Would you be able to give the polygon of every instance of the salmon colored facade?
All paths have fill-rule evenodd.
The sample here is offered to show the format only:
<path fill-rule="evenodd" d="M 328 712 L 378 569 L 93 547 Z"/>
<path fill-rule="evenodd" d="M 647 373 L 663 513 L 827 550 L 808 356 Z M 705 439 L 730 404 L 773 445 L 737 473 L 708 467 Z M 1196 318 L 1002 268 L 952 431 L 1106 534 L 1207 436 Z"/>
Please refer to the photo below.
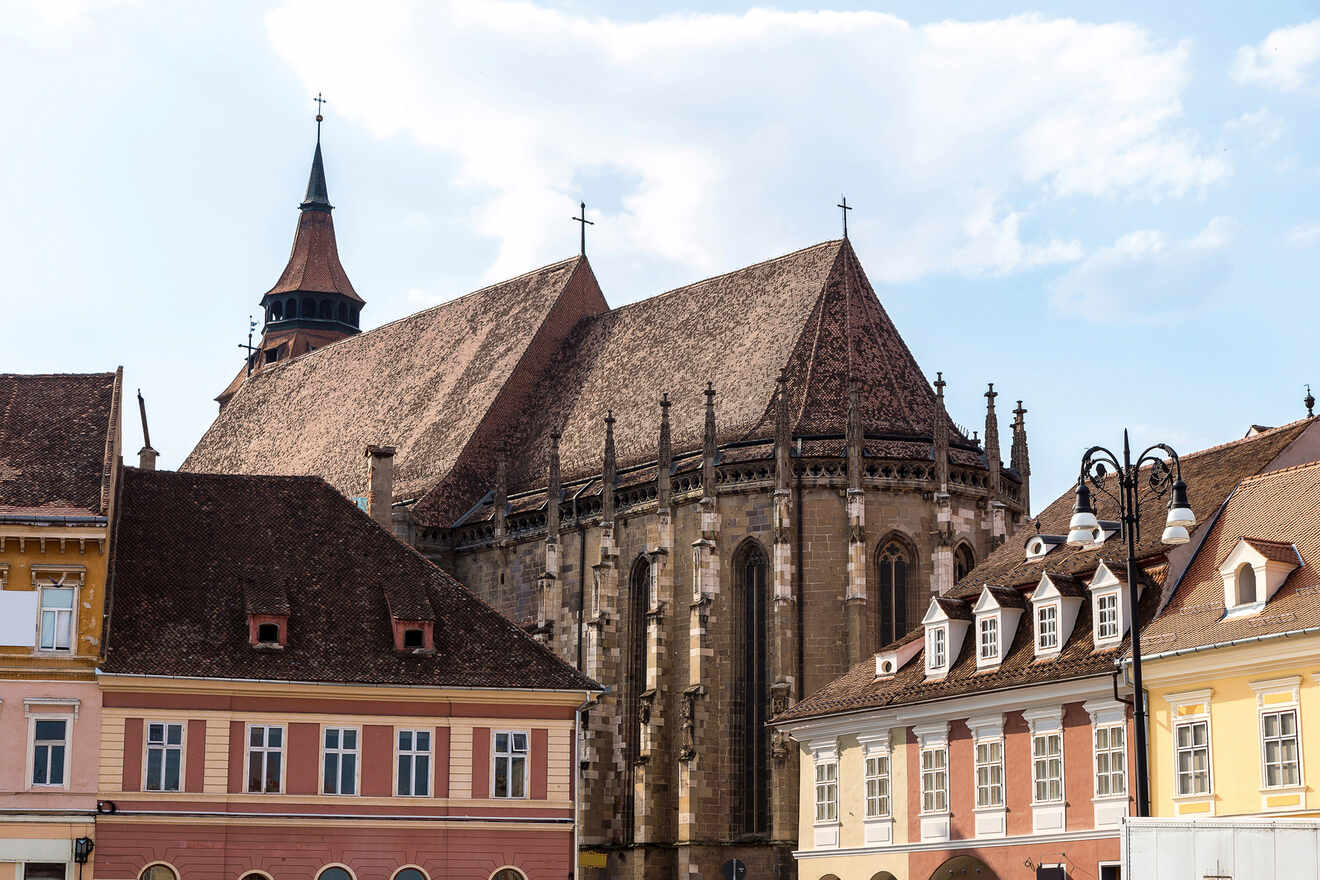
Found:
<path fill-rule="evenodd" d="M 529 880 L 568 877 L 574 864 L 573 748 L 576 714 L 583 692 L 477 691 L 150 679 L 130 676 L 104 676 L 100 777 L 102 813 L 98 818 L 96 880 L 136 880 L 155 864 L 189 880 L 235 880 L 253 873 L 270 878 L 318 878 L 326 868 L 341 866 L 356 880 L 391 880 L 401 869 L 412 868 L 427 878 L 487 878 L 510 867 Z M 525 735 L 525 758 L 508 773 L 496 766 L 506 743 L 497 736 Z M 162 728 L 178 730 L 175 763 L 151 754 L 164 752 Z M 276 747 L 268 741 L 271 729 L 281 732 Z M 267 768 L 252 779 L 253 760 Z M 278 755 L 278 770 L 270 770 L 272 755 Z M 496 776 L 510 781 L 501 791 Z"/>

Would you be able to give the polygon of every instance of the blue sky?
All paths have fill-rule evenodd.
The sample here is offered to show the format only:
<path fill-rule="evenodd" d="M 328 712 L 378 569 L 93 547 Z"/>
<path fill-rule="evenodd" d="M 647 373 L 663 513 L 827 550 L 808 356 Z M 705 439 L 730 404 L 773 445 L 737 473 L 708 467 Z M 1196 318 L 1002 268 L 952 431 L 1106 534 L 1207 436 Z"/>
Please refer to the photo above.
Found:
<path fill-rule="evenodd" d="M 240 366 L 246 320 L 285 262 L 314 140 L 312 95 L 326 92 L 325 156 L 342 257 L 372 326 L 575 252 L 578 229 L 568 219 L 583 198 L 594 220 L 588 251 L 608 299 L 617 305 L 838 235 L 840 192 L 855 206 L 849 231 L 879 296 L 926 372 L 944 371 L 954 419 L 980 429 L 986 381 L 996 382 L 1004 422 L 1015 399 L 1026 400 L 1037 506 L 1065 489 L 1088 444 L 1165 440 L 1185 451 L 1240 437 L 1251 423 L 1277 424 L 1302 416 L 1303 383 L 1315 380 L 1315 281 L 1320 245 L 1316 104 L 1320 91 L 1320 11 L 1314 3 L 1202 3 L 1171 10 L 1144 4 L 834 3 L 827 7 L 646 3 L 155 3 L 21 0 L 0 18 L 0 76 L 9 86 L 0 131 L 0 265 L 5 266 L 2 372 L 125 369 L 127 387 L 144 389 L 163 466 L 177 466 L 215 414 L 213 399 Z M 130 461 L 141 441 L 134 417 L 124 431 Z"/>

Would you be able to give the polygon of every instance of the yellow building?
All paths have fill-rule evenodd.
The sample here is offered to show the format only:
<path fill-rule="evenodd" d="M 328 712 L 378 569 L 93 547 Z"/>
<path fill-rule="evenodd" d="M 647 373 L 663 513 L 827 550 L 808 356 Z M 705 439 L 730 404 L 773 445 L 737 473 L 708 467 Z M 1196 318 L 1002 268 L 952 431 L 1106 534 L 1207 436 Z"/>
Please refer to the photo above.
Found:
<path fill-rule="evenodd" d="M 94 843 L 101 699 L 94 674 L 102 647 L 107 572 L 120 461 L 120 407 L 122 371 L 105 374 L 0 376 L 0 812 L 0 880 L 67 880 L 77 875 L 76 852 Z"/>
<path fill-rule="evenodd" d="M 1167 604 L 1143 634 L 1143 675 L 1150 698 L 1150 756 L 1152 816 L 1193 818 L 1221 816 L 1309 817 L 1320 813 L 1320 679 L 1320 462 L 1271 471 L 1242 481 L 1213 521 L 1181 577 L 1172 584 Z"/>

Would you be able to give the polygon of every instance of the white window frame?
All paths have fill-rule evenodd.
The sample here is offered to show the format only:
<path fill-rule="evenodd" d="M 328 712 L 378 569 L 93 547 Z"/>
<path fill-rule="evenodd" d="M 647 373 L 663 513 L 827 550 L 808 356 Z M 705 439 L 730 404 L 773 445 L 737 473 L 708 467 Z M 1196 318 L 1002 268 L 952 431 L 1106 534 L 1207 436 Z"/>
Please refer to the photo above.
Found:
<path fill-rule="evenodd" d="M 866 819 L 881 819 L 890 818 L 892 814 L 892 803 L 890 753 L 878 751 L 864 756 L 864 794 Z"/>
<path fill-rule="evenodd" d="M 819 758 L 814 762 L 814 782 L 813 786 L 814 800 L 814 825 L 833 825 L 839 823 L 839 781 L 837 756 L 825 759 Z"/>
<path fill-rule="evenodd" d="M 872 734 L 859 734 L 857 738 L 862 751 L 863 767 L 863 846 L 885 846 L 893 843 L 894 802 L 893 758 L 890 731 L 886 729 L 881 732 Z M 872 809 L 882 797 L 884 812 L 876 812 Z M 883 785 L 884 795 L 872 795 L 873 788 L 878 789 Z M 871 772 L 882 768 L 884 772 Z"/>
<path fill-rule="evenodd" d="M 66 583 L 62 577 L 57 581 L 40 582 L 36 586 L 38 593 L 36 653 L 51 655 L 72 655 L 76 653 L 78 634 L 78 610 L 80 589 L 78 583 Z M 59 646 L 57 635 L 51 648 L 43 646 L 45 629 L 44 620 L 47 610 L 45 603 L 46 593 L 50 590 L 69 590 L 71 596 L 69 608 L 51 608 L 49 612 L 55 615 L 55 630 L 58 635 L 59 629 L 58 621 L 61 614 L 68 614 L 68 646 Z"/>
<path fill-rule="evenodd" d="M 353 797 L 360 796 L 361 789 L 360 784 L 362 761 L 362 736 L 360 727 L 353 725 L 323 724 L 320 730 L 320 794 L 335 797 Z M 345 757 L 353 757 L 352 792 L 342 792 L 342 785 L 344 780 L 343 763 Z M 335 783 L 336 791 L 330 791 L 326 770 L 326 759 L 332 756 L 336 758 L 335 765 Z M 336 731 L 338 744 L 332 747 L 326 743 L 330 731 Z M 350 748 L 344 746 L 344 733 L 353 733 L 354 746 Z"/>
<path fill-rule="evenodd" d="M 507 729 L 491 731 L 491 752 L 490 775 L 491 797 L 503 800 L 527 800 L 530 796 L 531 736 L 529 729 Z M 508 760 L 508 771 L 505 778 L 509 781 L 509 791 L 502 795 L 496 789 L 498 776 L 496 769 L 500 760 Z M 523 793 L 519 795 L 512 794 L 514 776 L 512 772 L 514 760 L 520 756 L 523 760 L 522 789 Z M 513 749 L 515 735 L 523 735 L 526 749 L 520 753 Z M 507 735 L 507 748 L 502 752 L 497 749 L 498 736 Z"/>
<path fill-rule="evenodd" d="M 430 797 L 433 786 L 433 779 L 435 771 L 434 754 L 435 732 L 434 728 L 417 728 L 402 727 L 394 729 L 395 758 L 394 765 L 394 796 L 418 798 Z M 423 756 L 427 761 L 427 771 L 425 778 L 426 791 L 422 793 L 416 792 L 416 759 Z M 405 794 L 400 791 L 402 778 L 400 763 L 404 758 L 409 758 L 409 775 L 411 792 Z M 417 744 L 418 734 L 426 734 L 428 738 L 428 745 L 426 749 L 418 749 Z M 405 749 L 400 743 L 400 738 L 404 733 L 411 734 L 411 748 Z"/>
<path fill-rule="evenodd" d="M 1175 798 L 1191 797 L 1196 798 L 1207 798 L 1213 796 L 1214 792 L 1211 752 L 1211 741 L 1210 722 L 1207 716 L 1176 720 L 1173 729 Z M 1204 791 L 1183 791 L 1183 774 L 1179 766 L 1182 753 L 1194 754 L 1203 749 L 1206 757 L 1205 786 Z M 1195 731 L 1197 727 L 1205 727 L 1205 744 L 1199 747 L 1195 742 Z M 1184 746 L 1179 742 L 1181 730 L 1185 728 L 1191 730 L 1191 745 Z M 1200 774 L 1192 769 L 1185 776 L 1194 781 Z"/>
<path fill-rule="evenodd" d="M 999 838 L 1007 835 L 1006 776 L 1004 722 L 1004 713 L 997 713 L 971 717 L 965 720 L 971 736 L 972 753 L 971 786 L 973 797 L 974 829 L 976 838 Z M 986 787 L 990 789 L 998 788 L 998 802 L 982 802 L 981 772 L 984 768 L 989 778 Z M 982 748 L 999 752 L 997 760 L 982 760 Z M 998 780 L 994 779 L 996 769 Z"/>
<path fill-rule="evenodd" d="M 949 724 L 946 720 L 924 724 L 914 725 L 912 729 L 917 741 L 917 801 L 914 811 L 910 805 L 910 810 L 918 815 L 921 842 L 950 840 L 950 827 Z M 927 809 L 927 793 L 938 795 L 941 789 L 927 786 L 928 779 L 935 782 L 943 772 L 943 809 Z M 943 767 L 933 766 L 937 762 L 932 758 L 932 767 L 927 767 L 927 754 L 942 754 Z M 939 806 L 937 796 L 935 806 Z"/>
<path fill-rule="evenodd" d="M 811 762 L 813 849 L 836 849 L 840 843 L 841 814 L 839 761 L 840 757 L 837 738 L 824 738 L 806 743 Z M 832 818 L 818 818 L 823 802 L 819 800 L 822 793 L 829 785 L 833 786 Z M 822 774 L 829 772 L 826 768 L 832 768 L 832 779 L 822 779 Z"/>
<path fill-rule="evenodd" d="M 920 813 L 924 815 L 947 815 L 949 811 L 949 772 L 948 759 L 949 751 L 947 743 L 921 748 L 920 753 Z M 932 759 L 927 767 L 927 755 Z M 942 786 L 937 784 L 942 778 Z M 933 799 L 934 805 L 928 805 Z"/>
<path fill-rule="evenodd" d="M 1210 814 L 1214 813 L 1215 791 L 1213 740 L 1214 733 L 1211 714 L 1213 689 L 1201 690 L 1169 694 L 1164 697 L 1170 708 L 1170 743 L 1172 762 L 1172 799 L 1177 802 L 1186 801 L 1204 801 L 1209 804 Z M 1206 733 L 1206 791 L 1183 793 L 1179 768 L 1179 755 L 1184 751 L 1194 751 L 1196 747 L 1185 749 L 1179 747 L 1179 731 L 1183 726 L 1192 727 L 1198 724 L 1204 724 Z"/>
<path fill-rule="evenodd" d="M 1060 729 L 1032 734 L 1031 745 L 1032 771 L 1032 805 L 1058 804 L 1064 802 L 1064 777 L 1063 731 Z M 1049 751 L 1051 742 L 1057 740 L 1058 748 L 1056 754 Z M 1048 767 L 1057 762 L 1057 774 L 1048 774 Z M 1054 783 L 1057 783 L 1058 792 L 1055 796 L 1050 793 Z M 1046 788 L 1046 796 L 1041 798 L 1040 793 L 1042 785 Z M 1040 774 L 1042 763 L 1046 768 L 1046 775 Z M 1039 748 L 1043 744 L 1045 752 Z"/>
<path fill-rule="evenodd" d="M 1126 797 L 1128 784 L 1127 759 L 1127 734 L 1126 725 L 1122 723 L 1108 723 L 1092 726 L 1093 775 L 1095 798 Z M 1110 790 L 1105 792 L 1100 791 L 1102 778 L 1110 785 Z M 1102 770 L 1100 764 L 1102 755 L 1108 759 L 1108 769 Z M 1113 745 L 1115 732 L 1121 740 L 1117 746 Z M 1116 756 L 1119 760 L 1119 770 L 1114 770 L 1114 760 Z M 1112 784 L 1115 777 L 1119 779 L 1119 785 L 1116 789 Z M 1099 741 L 1103 732 L 1106 742 L 1103 747 Z"/>
<path fill-rule="evenodd" d="M 1105 644 L 1117 641 L 1122 637 L 1118 592 L 1108 591 L 1097 594 L 1095 601 L 1096 617 L 1096 642 Z"/>
<path fill-rule="evenodd" d="M 1303 738 L 1301 734 L 1301 710 L 1299 698 L 1301 676 L 1290 676 L 1273 680 L 1248 682 L 1256 695 L 1262 811 L 1285 809 L 1296 809 L 1304 804 L 1300 803 L 1294 806 L 1270 805 L 1270 796 L 1285 792 L 1301 792 L 1306 786 Z M 1265 731 L 1266 716 L 1293 712 L 1295 733 L 1292 738 L 1296 743 L 1297 782 L 1269 786 L 1268 781 L 1267 742 Z"/>
<path fill-rule="evenodd" d="M 1262 789 L 1277 790 L 1301 787 L 1302 772 L 1301 767 L 1301 752 L 1300 721 L 1298 708 L 1294 706 L 1265 709 L 1259 712 L 1262 767 Z M 1268 757 L 1268 746 L 1270 741 L 1285 742 L 1290 739 L 1294 742 L 1295 752 L 1294 768 L 1297 780 L 1270 784 L 1268 780 L 1268 771 L 1270 764 Z M 1281 720 L 1286 715 L 1291 715 L 1293 722 L 1293 732 L 1291 736 L 1278 735 L 1271 737 L 1266 732 L 1266 719 L 1270 716 L 1277 716 Z M 1279 762 L 1281 768 L 1286 767 L 1287 763 Z"/>
<path fill-rule="evenodd" d="M 156 719 L 146 719 L 143 723 L 143 748 L 141 790 L 156 792 L 182 792 L 186 785 L 187 721 Z M 178 786 L 174 788 L 165 787 L 165 772 L 168 754 L 172 750 L 177 750 L 179 754 L 179 771 Z M 148 787 L 150 756 L 153 749 L 159 749 L 161 753 L 161 786 L 157 788 Z M 151 743 L 150 730 L 153 725 L 163 725 L 163 742 L 156 744 Z M 180 728 L 180 743 L 176 746 L 168 743 L 169 729 L 172 725 Z"/>
<path fill-rule="evenodd" d="M 25 790 L 34 791 L 60 791 L 69 789 L 72 769 L 72 750 L 73 731 L 76 713 L 40 713 L 28 711 L 28 743 L 25 772 Z M 64 721 L 64 743 L 63 779 L 58 783 L 34 783 L 36 749 L 38 744 L 36 737 L 36 724 L 40 721 Z M 46 763 L 49 768 L 49 755 Z M 47 744 L 54 740 L 45 740 Z"/>
<path fill-rule="evenodd" d="M 1063 707 L 1059 705 L 1026 710 L 1021 714 L 1028 725 L 1030 734 L 1029 749 L 1033 833 L 1061 833 L 1066 830 L 1067 776 L 1065 729 L 1063 723 Z M 1048 743 L 1051 737 L 1058 737 L 1058 797 L 1049 797 L 1050 776 L 1043 777 L 1038 774 L 1038 762 L 1052 762 L 1057 757 L 1047 754 L 1042 756 L 1038 752 L 1038 740 Z M 1045 799 L 1038 798 L 1038 787 L 1043 781 L 1047 789 Z"/>
<path fill-rule="evenodd" d="M 1092 769 L 1093 813 L 1094 828 L 1118 828 L 1129 813 L 1130 761 L 1129 757 L 1130 737 L 1128 723 L 1128 704 L 1112 699 L 1091 700 L 1082 705 L 1091 718 L 1090 743 Z M 1100 730 L 1107 730 L 1108 747 L 1104 750 L 1110 759 L 1110 769 L 1107 774 L 1111 779 L 1114 775 L 1112 760 L 1115 754 L 1119 752 L 1113 745 L 1113 733 L 1116 729 L 1122 731 L 1123 742 L 1121 752 L 1123 762 L 1121 771 L 1122 791 L 1100 794 L 1100 752 L 1098 741 Z"/>
<path fill-rule="evenodd" d="M 1060 615 L 1061 608 L 1059 603 L 1051 601 L 1036 607 L 1034 615 L 1035 623 L 1035 642 L 1037 655 L 1058 653 L 1060 649 L 1059 639 Z M 1050 613 L 1052 626 L 1048 632 L 1045 626 L 1046 612 Z M 1046 640 L 1047 635 L 1052 636 L 1052 642 L 1047 645 Z"/>
<path fill-rule="evenodd" d="M 927 648 L 927 668 L 929 672 L 936 673 L 946 670 L 948 666 L 948 628 L 945 624 L 929 625 L 926 632 Z"/>
<path fill-rule="evenodd" d="M 998 809 L 1004 807 L 1004 742 L 1002 738 L 989 738 L 973 742 L 973 757 L 974 809 Z M 998 799 L 982 801 L 982 789 L 992 792 L 998 790 Z M 997 757 L 982 759 L 982 749 L 988 750 L 997 750 Z M 988 780 L 982 784 L 981 773 L 983 769 L 987 771 Z M 995 770 L 998 770 L 998 780 L 993 779 Z"/>
<path fill-rule="evenodd" d="M 245 760 L 243 768 L 244 778 L 243 792 L 251 794 L 284 794 L 288 775 L 288 735 L 287 726 L 282 723 L 250 722 L 245 726 L 244 754 Z M 268 775 L 268 756 L 272 752 L 280 755 L 280 775 L 278 788 L 274 791 L 265 791 L 265 781 Z M 254 791 L 250 786 L 251 780 L 250 767 L 253 753 L 262 754 L 262 788 Z M 263 728 L 263 744 L 259 746 L 252 746 L 251 736 L 254 728 Z M 280 745 L 276 747 L 268 746 L 270 729 L 278 729 L 280 733 Z"/>
<path fill-rule="evenodd" d="M 984 664 L 988 664 L 998 662 L 1000 657 L 999 638 L 1000 623 L 998 614 L 988 614 L 981 617 L 977 624 L 978 661 Z M 991 649 L 987 653 L 987 647 Z"/>

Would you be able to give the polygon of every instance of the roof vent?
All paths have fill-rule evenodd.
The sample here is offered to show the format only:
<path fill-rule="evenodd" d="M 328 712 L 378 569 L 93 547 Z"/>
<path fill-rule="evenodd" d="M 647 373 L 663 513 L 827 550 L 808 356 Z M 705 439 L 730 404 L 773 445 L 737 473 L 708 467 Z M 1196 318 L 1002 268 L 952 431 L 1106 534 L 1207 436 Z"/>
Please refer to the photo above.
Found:
<path fill-rule="evenodd" d="M 1025 557 L 1028 561 L 1041 558 L 1062 544 L 1066 543 L 1066 536 L 1043 534 L 1035 534 L 1025 544 Z"/>

